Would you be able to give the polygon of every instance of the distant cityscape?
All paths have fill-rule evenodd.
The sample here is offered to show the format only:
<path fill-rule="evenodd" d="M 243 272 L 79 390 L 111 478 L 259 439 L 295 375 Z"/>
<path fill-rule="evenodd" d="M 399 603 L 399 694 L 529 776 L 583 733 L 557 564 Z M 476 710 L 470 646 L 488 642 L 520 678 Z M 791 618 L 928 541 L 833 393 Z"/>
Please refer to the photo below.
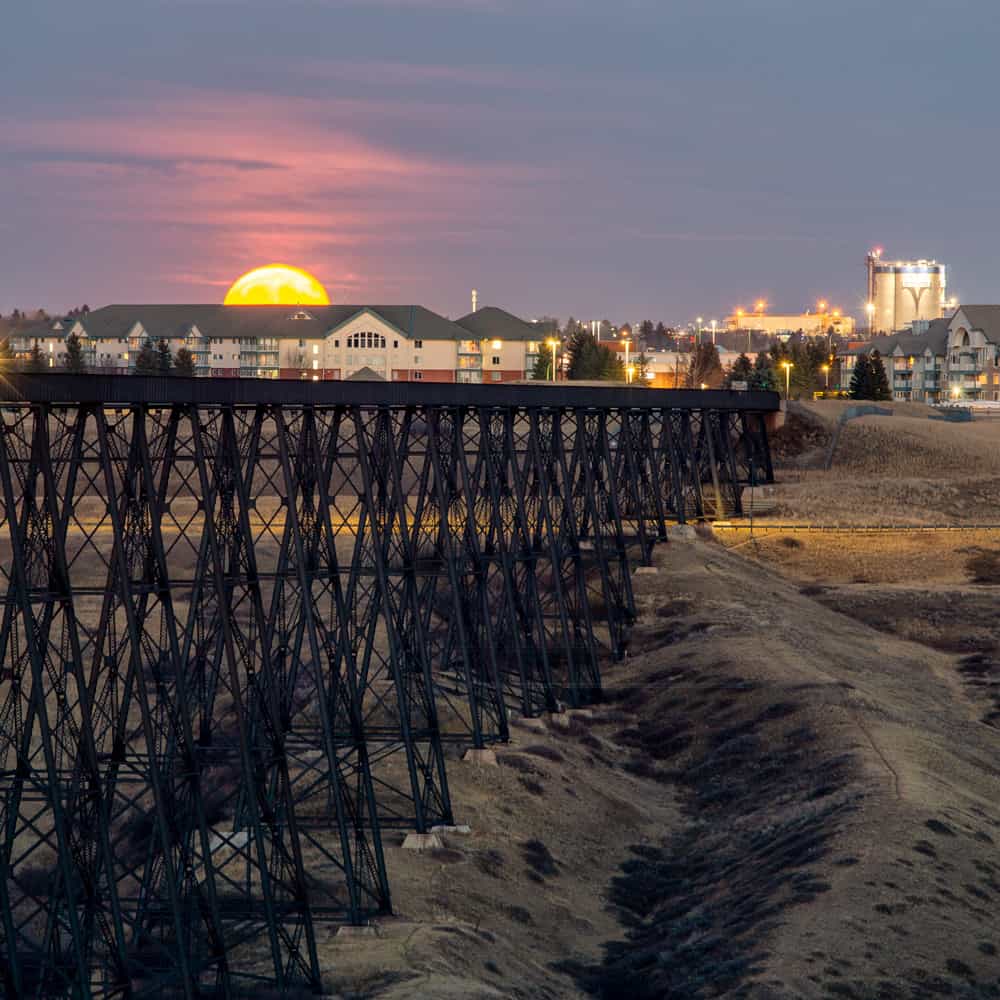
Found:
<path fill-rule="evenodd" d="M 800 312 L 774 312 L 763 298 L 736 308 L 721 321 L 700 316 L 682 326 L 647 320 L 621 323 L 540 317 L 527 320 L 496 306 L 479 307 L 479 291 L 471 292 L 471 312 L 452 320 L 420 305 L 331 304 L 323 286 L 306 272 L 276 264 L 254 270 L 235 281 L 223 304 L 83 306 L 54 317 L 41 310 L 0 317 L 2 351 L 13 366 L 37 370 L 69 369 L 114 374 L 170 372 L 198 377 L 486 383 L 581 378 L 574 358 L 588 337 L 605 358 L 583 375 L 661 388 L 722 386 L 781 389 L 794 396 L 847 394 L 858 358 L 877 352 L 884 360 L 892 399 L 926 402 L 1000 401 L 1000 305 L 967 305 L 947 296 L 947 266 L 933 259 L 889 260 L 878 246 L 866 254 L 864 314 L 860 319 L 825 299 Z"/>

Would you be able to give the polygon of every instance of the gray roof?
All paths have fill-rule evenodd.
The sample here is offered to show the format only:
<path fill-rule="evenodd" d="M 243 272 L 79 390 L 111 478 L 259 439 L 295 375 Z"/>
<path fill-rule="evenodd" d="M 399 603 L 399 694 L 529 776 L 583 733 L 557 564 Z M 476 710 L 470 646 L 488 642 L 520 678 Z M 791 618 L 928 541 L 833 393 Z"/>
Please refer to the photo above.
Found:
<path fill-rule="evenodd" d="M 982 331 L 988 340 L 994 343 L 1000 343 L 1000 305 L 962 305 L 958 311 L 963 312 L 974 329 Z"/>
<path fill-rule="evenodd" d="M 385 378 L 370 367 L 364 366 L 353 373 L 344 380 L 348 381 L 385 381 Z"/>
<path fill-rule="evenodd" d="M 204 336 L 228 338 L 246 336 L 298 338 L 302 339 L 323 338 L 331 331 L 365 311 L 375 314 L 409 339 L 450 340 L 466 339 L 471 331 L 419 305 L 247 306 L 197 305 L 137 305 L 117 304 L 94 310 L 81 321 L 89 336 L 97 338 L 124 338 L 135 323 L 139 322 L 152 338 L 184 338 L 195 325 Z M 507 329 L 511 321 L 531 327 L 501 310 L 489 310 L 500 315 L 495 318 Z M 485 338 L 507 334 L 494 332 L 487 322 L 481 335 Z"/>
<path fill-rule="evenodd" d="M 493 338 L 501 340 L 522 341 L 541 340 L 542 332 L 533 324 L 529 323 L 498 307 L 484 307 L 455 321 L 457 325 L 461 326 L 477 339 L 483 340 Z"/>
<path fill-rule="evenodd" d="M 908 331 L 876 337 L 855 348 L 840 353 L 847 355 L 857 355 L 878 351 L 882 357 L 891 356 L 897 347 L 906 355 L 922 355 L 928 348 L 934 356 L 947 354 L 948 331 L 949 319 L 937 319 L 930 322 L 927 331 L 921 334 L 914 334 Z"/>

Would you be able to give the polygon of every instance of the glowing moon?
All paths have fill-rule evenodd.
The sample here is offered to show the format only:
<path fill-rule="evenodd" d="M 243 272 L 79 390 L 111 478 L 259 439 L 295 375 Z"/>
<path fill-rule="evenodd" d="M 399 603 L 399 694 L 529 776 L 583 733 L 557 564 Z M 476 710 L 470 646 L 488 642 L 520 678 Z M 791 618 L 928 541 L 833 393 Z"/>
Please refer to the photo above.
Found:
<path fill-rule="evenodd" d="M 281 264 L 272 264 L 251 270 L 235 281 L 226 294 L 224 305 L 330 305 L 330 299 L 324 287 L 314 276 L 299 268 Z"/>

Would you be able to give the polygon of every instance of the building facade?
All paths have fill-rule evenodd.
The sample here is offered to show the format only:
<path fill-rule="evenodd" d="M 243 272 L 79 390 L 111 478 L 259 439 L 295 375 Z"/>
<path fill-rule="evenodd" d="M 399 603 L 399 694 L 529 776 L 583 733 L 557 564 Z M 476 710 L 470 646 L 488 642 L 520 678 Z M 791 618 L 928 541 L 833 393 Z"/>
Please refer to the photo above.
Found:
<path fill-rule="evenodd" d="M 990 401 L 1000 401 L 1000 305 L 969 305 L 958 308 L 951 317 L 916 323 L 917 333 L 907 332 L 878 338 L 843 351 L 838 355 L 841 390 L 848 391 L 855 361 L 859 354 L 878 350 L 883 358 L 894 400 L 930 403 Z"/>
<path fill-rule="evenodd" d="M 838 310 L 807 312 L 796 314 L 752 314 L 738 313 L 727 317 L 725 321 L 726 329 L 730 331 L 752 332 L 777 337 L 786 337 L 799 332 L 807 336 L 826 336 L 832 330 L 835 335 L 841 337 L 853 336 L 855 329 L 855 321 L 853 317 L 844 315 Z"/>
<path fill-rule="evenodd" d="M 128 373 L 134 370 L 136 357 L 145 342 L 166 343 L 173 356 L 182 346 L 193 354 L 196 375 L 206 377 L 297 378 L 319 380 L 347 379 L 361 372 L 386 381 L 497 382 L 520 380 L 530 376 L 540 349 L 541 331 L 503 309 L 488 306 L 454 321 L 416 305 L 374 306 L 317 306 L 115 305 L 101 308 L 73 321 L 55 320 L 20 332 L 11 340 L 15 356 L 26 360 L 37 346 L 47 367 L 63 367 L 66 356 L 66 338 L 73 334 L 80 338 L 86 368 L 103 373 Z"/>

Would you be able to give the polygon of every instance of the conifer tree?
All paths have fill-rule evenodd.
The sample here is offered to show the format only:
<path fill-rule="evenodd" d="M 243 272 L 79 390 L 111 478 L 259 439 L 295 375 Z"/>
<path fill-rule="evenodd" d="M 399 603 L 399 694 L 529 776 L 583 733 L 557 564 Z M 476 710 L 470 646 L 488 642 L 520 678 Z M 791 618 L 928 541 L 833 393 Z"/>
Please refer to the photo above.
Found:
<path fill-rule="evenodd" d="M 156 374 L 158 370 L 158 359 L 156 350 L 153 347 L 149 339 L 145 339 L 135 358 L 134 364 L 133 373 L 137 375 L 149 375 Z"/>
<path fill-rule="evenodd" d="M 770 353 L 762 351 L 757 356 L 750 379 L 750 389 L 765 391 L 777 391 L 778 382 Z"/>
<path fill-rule="evenodd" d="M 47 368 L 46 359 L 39 345 L 36 340 L 31 350 L 28 362 L 28 370 L 32 372 L 42 372 Z"/>
<path fill-rule="evenodd" d="M 65 350 L 64 365 L 67 370 L 73 372 L 83 372 L 85 368 L 82 346 L 79 336 L 74 333 L 70 333 L 65 342 Z"/>
<path fill-rule="evenodd" d="M 861 400 L 873 399 L 873 373 L 871 359 L 868 354 L 862 353 L 857 358 L 852 374 L 849 390 L 849 394 L 852 399 Z"/>
<path fill-rule="evenodd" d="M 726 379 L 726 386 L 731 388 L 733 381 L 742 382 L 751 383 L 754 369 L 753 362 L 742 352 L 731 366 Z"/>
<path fill-rule="evenodd" d="M 9 338 L 3 338 L 0 342 L 0 364 L 4 367 L 9 367 L 10 363 L 15 359 Z"/>
<path fill-rule="evenodd" d="M 872 393 L 869 398 L 878 401 L 890 400 L 892 396 L 885 367 L 880 353 L 876 350 L 872 352 L 870 361 L 871 369 L 871 383 Z"/>
<path fill-rule="evenodd" d="M 174 358 L 174 373 L 180 376 L 195 376 L 195 359 L 193 353 L 186 347 L 183 346 L 178 349 Z"/>
<path fill-rule="evenodd" d="M 156 365 L 157 373 L 163 375 L 169 374 L 172 366 L 172 357 L 168 342 L 163 339 L 159 339 L 156 345 Z"/>

